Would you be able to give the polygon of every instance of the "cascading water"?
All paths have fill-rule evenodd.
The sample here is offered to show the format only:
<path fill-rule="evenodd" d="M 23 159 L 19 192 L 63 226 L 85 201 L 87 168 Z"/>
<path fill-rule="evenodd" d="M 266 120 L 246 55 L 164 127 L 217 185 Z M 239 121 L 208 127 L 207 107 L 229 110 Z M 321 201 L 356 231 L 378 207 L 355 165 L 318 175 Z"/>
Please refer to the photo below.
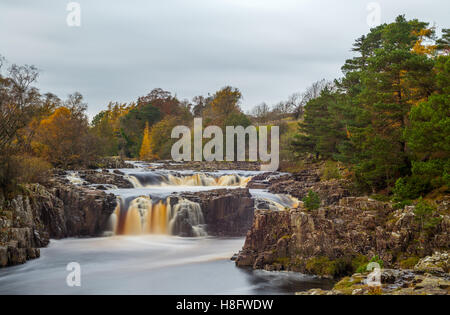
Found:
<path fill-rule="evenodd" d="M 181 192 L 202 191 L 223 188 L 232 189 L 246 186 L 253 176 L 260 172 L 233 172 L 227 171 L 205 172 L 153 170 L 143 169 L 123 170 L 125 177 L 132 183 L 134 188 L 109 190 L 118 196 L 119 204 L 110 218 L 110 233 L 122 235 L 162 234 L 189 237 L 207 236 L 206 225 L 202 210 L 199 204 L 180 197 Z M 250 192 L 254 199 L 256 209 L 264 209 L 278 211 L 298 207 L 299 200 L 287 195 L 276 195 L 261 189 L 251 189 Z"/>
<path fill-rule="evenodd" d="M 235 174 L 215 175 L 202 173 L 188 174 L 178 174 L 174 175 L 170 173 L 154 172 L 147 173 L 142 173 L 130 174 L 127 176 L 128 180 L 132 183 L 135 188 L 155 187 L 174 186 L 236 186 L 245 187 L 252 177 L 250 176 L 242 176 Z"/>
<path fill-rule="evenodd" d="M 204 228 L 204 220 L 202 211 L 199 204 L 182 198 L 175 198 L 176 203 L 172 206 L 172 198 L 168 198 L 159 200 L 153 200 L 147 196 L 142 196 L 129 200 L 124 200 L 118 197 L 118 205 L 110 218 L 110 230 L 116 235 L 164 234 L 184 236 L 206 236 L 207 234 Z"/>
<path fill-rule="evenodd" d="M 204 228 L 205 224 L 203 213 L 199 204 L 185 199 L 180 199 L 176 205 L 172 207 L 172 211 L 170 213 L 169 228 L 172 235 L 189 236 L 206 236 L 207 234 Z"/>

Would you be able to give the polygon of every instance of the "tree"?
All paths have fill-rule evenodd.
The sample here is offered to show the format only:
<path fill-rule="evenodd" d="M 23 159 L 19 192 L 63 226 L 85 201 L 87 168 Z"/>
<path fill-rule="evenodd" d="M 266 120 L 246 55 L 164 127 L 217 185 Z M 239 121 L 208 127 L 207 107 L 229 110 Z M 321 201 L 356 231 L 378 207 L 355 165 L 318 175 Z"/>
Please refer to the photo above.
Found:
<path fill-rule="evenodd" d="M 139 156 L 139 149 L 142 142 L 142 137 L 147 123 L 150 127 L 161 119 L 161 113 L 159 109 L 151 104 L 147 103 L 133 108 L 125 115 L 120 119 L 120 133 L 125 142 L 124 144 L 125 148 L 125 155 L 132 157 Z"/>
<path fill-rule="evenodd" d="M 12 65 L 8 71 L 7 77 L 0 76 L 0 152 L 3 153 L 11 149 L 11 145 L 16 137 L 18 130 L 26 126 L 30 121 L 35 113 L 41 106 L 40 94 L 36 88 L 31 85 L 38 79 L 38 70 L 33 66 L 24 66 Z"/>
<path fill-rule="evenodd" d="M 81 94 L 76 93 L 69 96 L 68 100 L 64 103 L 71 107 L 64 106 L 58 107 L 51 115 L 41 121 L 32 144 L 34 154 L 43 157 L 55 166 L 65 168 L 77 166 L 87 166 L 95 159 L 98 154 L 98 144 L 97 139 L 94 134 L 90 132 L 87 117 L 84 112 L 86 107 Z"/>
<path fill-rule="evenodd" d="M 240 113 L 241 111 L 239 105 L 242 98 L 242 95 L 239 89 L 228 86 L 223 88 L 215 93 L 211 102 L 211 106 L 210 111 L 207 115 L 210 119 L 213 122 L 217 125 L 222 125 L 224 120 L 230 115 L 237 112 Z"/>
<path fill-rule="evenodd" d="M 409 148 L 412 154 L 412 163 L 411 178 L 405 179 L 409 182 L 420 182 L 422 187 L 428 188 L 417 192 L 423 194 L 434 188 L 444 185 L 450 186 L 449 176 L 450 172 L 450 62 L 450 56 L 440 56 L 437 61 L 435 69 L 438 88 L 436 92 L 428 98 L 426 102 L 419 103 L 417 106 L 413 107 L 409 116 L 410 123 L 405 131 L 405 136 Z"/>
<path fill-rule="evenodd" d="M 264 123 L 268 121 L 270 113 L 270 107 L 264 102 L 256 106 L 252 109 L 251 114 L 255 118 L 257 122 Z"/>
<path fill-rule="evenodd" d="M 338 146 L 346 137 L 345 128 L 341 121 L 342 116 L 340 103 L 342 98 L 340 94 L 334 92 L 328 88 L 322 91 L 320 96 L 309 101 L 305 107 L 304 120 L 299 123 L 299 133 L 295 137 L 292 143 L 297 153 L 313 153 L 317 157 L 321 156 L 329 159 L 338 153 Z"/>
<path fill-rule="evenodd" d="M 361 38 L 356 42 L 354 50 L 361 54 L 346 63 L 343 68 L 345 76 L 338 84 L 338 88 L 343 90 L 349 98 L 345 109 L 346 117 L 345 122 L 348 132 L 349 141 L 340 146 L 340 155 L 343 160 L 354 162 L 356 178 L 362 187 L 374 190 L 393 185 L 398 177 L 408 174 L 411 163 L 409 159 L 407 144 L 403 133 L 409 122 L 408 116 L 411 108 L 428 97 L 433 92 L 435 84 L 432 73 L 434 60 L 420 49 L 418 54 L 414 49 L 418 42 L 422 43 L 426 38 L 432 38 L 433 31 L 427 29 L 427 24 L 416 20 L 407 21 L 403 16 L 399 16 L 394 23 L 382 25 L 374 29 L 366 36 Z"/>
<path fill-rule="evenodd" d="M 153 146 L 150 135 L 149 123 L 147 121 L 144 131 L 143 138 L 142 142 L 139 156 L 141 160 L 152 160 L 158 157 L 153 154 Z"/>
<path fill-rule="evenodd" d="M 176 141 L 176 139 L 172 139 L 171 136 L 172 129 L 177 125 L 177 121 L 175 117 L 168 116 L 162 120 L 152 126 L 150 133 L 150 141 L 152 145 L 152 151 L 157 158 L 162 159 L 171 159 L 171 150 L 172 146 Z"/>

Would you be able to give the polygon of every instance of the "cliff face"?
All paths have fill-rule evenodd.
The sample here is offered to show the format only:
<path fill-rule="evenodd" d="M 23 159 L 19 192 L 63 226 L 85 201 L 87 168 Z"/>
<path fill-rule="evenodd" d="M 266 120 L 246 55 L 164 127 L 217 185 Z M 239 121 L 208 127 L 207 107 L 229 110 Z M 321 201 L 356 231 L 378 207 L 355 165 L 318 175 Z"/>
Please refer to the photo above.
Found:
<path fill-rule="evenodd" d="M 247 236 L 245 244 L 236 261 L 238 266 L 250 266 L 256 269 L 285 269 L 308 272 L 308 261 L 313 258 L 322 257 L 332 260 L 363 255 L 370 257 L 379 255 L 382 260 L 389 265 L 395 264 L 399 255 L 411 255 L 424 256 L 436 249 L 449 248 L 450 242 L 450 216 L 444 216 L 435 230 L 435 234 L 424 242 L 420 242 L 419 232 L 413 223 L 414 216 L 412 207 L 395 211 L 390 204 L 371 200 L 366 197 L 345 197 L 340 200 L 338 204 L 326 206 L 311 212 L 301 208 L 278 212 L 270 211 L 256 211 L 252 227 Z"/>
<path fill-rule="evenodd" d="M 78 236 L 95 236 L 102 232 L 110 215 L 114 211 L 116 204 L 116 198 L 101 191 L 67 185 L 55 182 L 51 189 L 38 185 L 31 185 L 27 187 L 28 191 L 17 196 L 1 209 L 0 214 L 0 267 L 24 263 L 29 259 L 33 259 L 40 256 L 39 248 L 47 245 L 50 238 L 59 238 Z"/>

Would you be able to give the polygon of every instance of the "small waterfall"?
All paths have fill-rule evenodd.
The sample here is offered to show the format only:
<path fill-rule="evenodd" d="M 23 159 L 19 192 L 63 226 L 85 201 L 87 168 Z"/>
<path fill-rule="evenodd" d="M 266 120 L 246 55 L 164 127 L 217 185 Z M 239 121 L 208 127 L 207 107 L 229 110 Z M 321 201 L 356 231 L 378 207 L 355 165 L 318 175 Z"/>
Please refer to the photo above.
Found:
<path fill-rule="evenodd" d="M 136 188 L 160 187 L 163 186 L 236 186 L 245 187 L 252 177 L 250 176 L 240 176 L 236 174 L 229 175 L 215 176 L 211 174 L 199 173 L 188 175 L 175 175 L 168 173 L 149 172 L 147 173 L 128 174 L 127 178 L 133 185 Z"/>
<path fill-rule="evenodd" d="M 86 182 L 79 176 L 78 172 L 72 171 L 67 173 L 66 178 L 71 184 L 76 185 L 82 185 Z"/>
<path fill-rule="evenodd" d="M 171 234 L 175 235 L 186 236 L 206 236 L 207 234 L 205 230 L 204 231 L 205 223 L 203 213 L 199 204 L 185 199 L 181 199 L 173 208 L 172 206 L 173 211 L 170 215 L 169 227 Z"/>
<path fill-rule="evenodd" d="M 255 208 L 258 209 L 265 210 L 280 211 L 284 210 L 288 208 L 298 208 L 301 202 L 296 198 L 290 195 L 280 194 L 273 194 L 263 190 L 255 189 L 251 189 L 250 192 L 252 196 L 255 200 Z"/>
<path fill-rule="evenodd" d="M 192 236 L 206 236 L 207 234 L 204 230 L 204 220 L 202 211 L 199 204 L 185 199 L 177 199 L 175 204 L 171 207 L 171 198 L 157 200 L 153 200 L 147 196 L 140 196 L 140 197 L 124 200 L 118 197 L 118 205 L 109 220 L 110 229 L 117 235 L 165 234 L 169 235 Z"/>

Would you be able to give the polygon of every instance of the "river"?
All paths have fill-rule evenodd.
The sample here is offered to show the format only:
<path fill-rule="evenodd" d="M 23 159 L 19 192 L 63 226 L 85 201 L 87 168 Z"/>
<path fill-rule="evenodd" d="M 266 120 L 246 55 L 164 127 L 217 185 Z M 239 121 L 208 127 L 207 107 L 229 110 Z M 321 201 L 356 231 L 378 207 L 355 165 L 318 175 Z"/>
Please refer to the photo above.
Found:
<path fill-rule="evenodd" d="M 121 169 L 127 179 L 133 184 L 133 188 L 123 189 L 109 186 L 109 192 L 114 193 L 120 200 L 120 205 L 111 217 L 110 237 L 52 240 L 47 248 L 41 249 L 41 257 L 23 265 L 0 269 L 0 294 L 222 294 L 226 295 L 249 294 L 289 294 L 314 288 L 326 289 L 332 287 L 332 282 L 301 274 L 286 272 L 271 272 L 238 268 L 229 258 L 241 249 L 245 238 L 217 238 L 208 236 L 205 230 L 201 210 L 197 204 L 184 200 L 172 208 L 167 200 L 171 195 L 186 191 L 190 192 L 216 189 L 245 187 L 247 183 L 257 172 L 224 171 L 205 173 L 186 171 L 173 172 L 162 170 L 155 171 L 148 167 L 143 166 L 133 169 Z M 251 194 L 255 200 L 260 200 L 275 211 L 290 206 L 298 201 L 288 196 L 270 194 L 266 190 L 251 190 Z M 180 211 L 187 211 L 194 237 L 181 237 L 173 235 Z M 70 262 L 77 262 L 81 268 L 81 286 L 69 287 L 66 283 L 66 278 L 70 272 L 65 269 Z M 75 173 L 71 173 L 67 176 L 74 185 L 81 185 L 84 181 Z"/>
<path fill-rule="evenodd" d="M 295 273 L 258 271 L 236 268 L 230 257 L 242 247 L 244 239 L 190 238 L 151 235 L 147 236 L 124 236 L 101 238 L 52 240 L 48 247 L 41 250 L 41 258 L 30 261 L 23 265 L 0 269 L 0 295 L 13 294 L 177 294 L 181 295 L 192 294 L 196 295 L 215 294 L 231 295 L 248 294 L 288 294 L 313 288 L 331 288 L 331 283 L 314 277 Z M 66 278 L 69 274 L 65 267 L 71 262 L 78 262 L 81 267 L 81 287 L 69 287 L 66 283 Z"/>

